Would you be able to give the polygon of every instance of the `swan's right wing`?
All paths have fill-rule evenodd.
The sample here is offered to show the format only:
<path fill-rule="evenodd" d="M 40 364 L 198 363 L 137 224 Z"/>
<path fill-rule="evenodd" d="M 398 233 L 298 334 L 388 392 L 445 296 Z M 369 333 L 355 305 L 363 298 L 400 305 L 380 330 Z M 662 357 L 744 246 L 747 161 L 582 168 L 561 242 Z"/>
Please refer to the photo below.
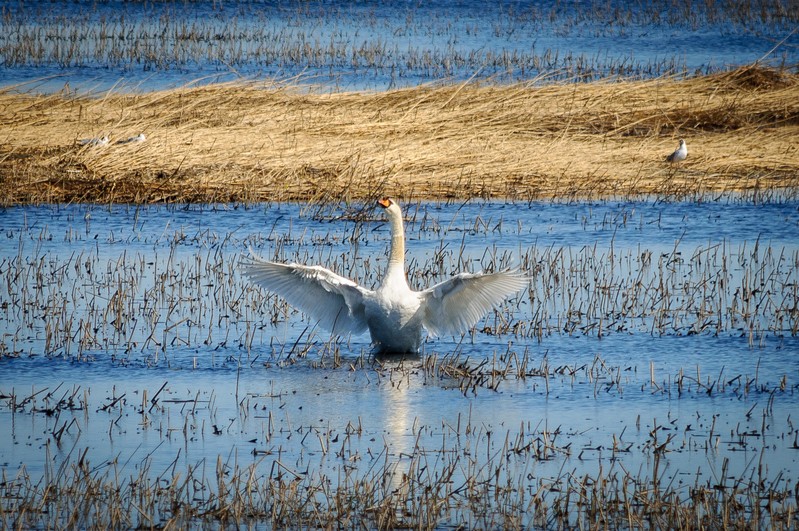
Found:
<path fill-rule="evenodd" d="M 341 334 L 345 332 L 362 333 L 367 329 L 363 300 L 366 290 L 353 282 L 321 266 L 307 266 L 295 263 L 285 264 L 267 261 L 256 257 L 242 257 L 240 264 L 243 268 L 243 273 L 249 280 L 282 297 L 290 304 L 310 317 L 322 327 L 336 334 Z"/>

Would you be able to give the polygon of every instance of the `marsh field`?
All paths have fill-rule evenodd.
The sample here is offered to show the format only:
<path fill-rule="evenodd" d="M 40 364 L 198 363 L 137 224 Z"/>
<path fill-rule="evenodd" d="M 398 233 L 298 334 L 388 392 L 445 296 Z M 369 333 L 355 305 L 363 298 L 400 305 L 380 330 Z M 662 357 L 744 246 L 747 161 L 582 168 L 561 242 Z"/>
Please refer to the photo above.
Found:
<path fill-rule="evenodd" d="M 799 526 L 799 427 L 795 426 L 799 375 L 799 90 L 796 2 L 566 3 L 353 3 L 75 2 L 57 4 L 6 3 L 0 14 L 0 431 L 0 528 L 130 528 L 793 529 Z M 418 290 L 462 272 L 516 268 L 529 277 L 529 286 L 489 313 L 464 336 L 428 338 L 418 356 L 375 356 L 366 335 L 334 337 L 275 296 L 245 281 L 238 260 L 251 252 L 275 261 L 321 264 L 365 286 L 377 285 L 388 261 L 389 229 L 375 199 L 394 196 L 405 210 L 408 282 Z M 683 137 L 690 155 L 680 163 L 664 162 Z"/>

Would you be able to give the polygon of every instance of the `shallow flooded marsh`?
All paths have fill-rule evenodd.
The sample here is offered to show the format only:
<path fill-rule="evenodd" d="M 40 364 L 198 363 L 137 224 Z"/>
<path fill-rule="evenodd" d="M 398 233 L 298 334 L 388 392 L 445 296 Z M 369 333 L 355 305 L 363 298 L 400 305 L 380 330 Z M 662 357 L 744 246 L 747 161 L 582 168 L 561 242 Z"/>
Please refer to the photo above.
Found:
<path fill-rule="evenodd" d="M 456 2 L 284 2 L 258 1 L 234 4 L 200 2 L 189 5 L 181 2 L 129 3 L 78 0 L 46 6 L 17 2 L 4 7 L 0 21 L 0 69 L 9 84 L 22 82 L 24 90 L 59 91 L 153 90 L 198 83 L 254 79 L 302 79 L 337 90 L 386 90 L 448 80 L 471 80 L 508 83 L 536 79 L 589 81 L 616 76 L 641 78 L 714 72 L 757 61 L 793 68 L 797 62 L 796 10 L 779 2 L 754 3 L 696 2 L 500 2 L 489 4 L 468 0 Z"/>
<path fill-rule="evenodd" d="M 799 386 L 799 205 L 791 199 L 758 203 L 731 196 L 692 202 L 505 203 L 499 202 L 405 204 L 409 280 L 418 289 L 462 271 L 518 268 L 530 277 L 529 289 L 505 302 L 463 337 L 428 338 L 418 358 L 374 358 L 366 336 L 333 338 L 279 299 L 245 282 L 237 272 L 238 257 L 251 251 L 270 259 L 322 264 L 367 286 L 377 283 L 385 266 L 389 231 L 380 213 L 369 205 L 317 206 L 283 204 L 192 206 L 62 206 L 9 208 L 1 212 L 0 286 L 0 427 L 8 433 L 0 455 L 0 519 L 4 526 L 145 526 L 208 522 L 269 527 L 274 525 L 399 527 L 514 527 L 604 524 L 614 527 L 697 525 L 721 522 L 789 528 L 796 525 L 797 432 L 792 415 Z"/>

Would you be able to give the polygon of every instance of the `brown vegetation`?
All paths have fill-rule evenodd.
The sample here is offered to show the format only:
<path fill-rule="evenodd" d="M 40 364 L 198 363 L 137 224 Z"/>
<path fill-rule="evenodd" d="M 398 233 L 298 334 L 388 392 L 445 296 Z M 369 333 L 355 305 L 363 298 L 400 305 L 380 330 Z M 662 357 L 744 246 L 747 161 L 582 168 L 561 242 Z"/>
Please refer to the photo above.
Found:
<path fill-rule="evenodd" d="M 308 87 L 255 84 L 224 84 L 139 94 L 110 93 L 94 99 L 67 94 L 39 95 L 0 92 L 0 191 L 4 204 L 51 202 L 104 202 L 350 201 L 389 193 L 403 199 L 483 197 L 523 199 L 653 194 L 678 197 L 709 192 L 795 190 L 799 184 L 799 87 L 796 75 L 755 67 L 745 67 L 731 72 L 683 80 L 660 78 L 651 80 L 547 84 L 541 79 L 526 84 L 482 86 L 475 84 L 428 86 L 374 93 L 319 93 Z M 684 137 L 691 153 L 685 163 L 670 165 L 663 161 Z M 78 139 L 110 135 L 112 144 L 102 147 L 80 145 Z M 144 131 L 147 142 L 126 144 L 113 143 Z"/>

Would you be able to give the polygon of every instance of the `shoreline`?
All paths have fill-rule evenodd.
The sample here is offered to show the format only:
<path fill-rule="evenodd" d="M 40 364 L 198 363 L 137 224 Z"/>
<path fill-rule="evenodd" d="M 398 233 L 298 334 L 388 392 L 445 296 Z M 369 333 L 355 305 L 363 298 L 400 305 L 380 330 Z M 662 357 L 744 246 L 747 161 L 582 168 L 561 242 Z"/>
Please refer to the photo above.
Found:
<path fill-rule="evenodd" d="M 357 202 L 389 194 L 402 201 L 482 198 L 511 200 L 564 199 L 653 196 L 671 199 L 723 193 L 793 193 L 799 189 L 799 76 L 749 65 L 729 72 L 686 79 L 661 78 L 641 81 L 600 81 L 583 84 L 448 85 L 373 92 L 314 94 L 297 87 L 263 83 L 215 85 L 138 94 L 109 94 L 96 98 L 75 97 L 65 93 L 40 96 L 0 92 L 0 120 L 5 134 L 0 137 L 0 190 L 3 206 L 48 203 L 242 203 L 296 201 L 319 203 Z M 676 148 L 678 139 L 685 138 L 690 152 L 686 161 L 670 164 L 663 159 Z M 81 145 L 80 140 L 110 136 L 108 146 Z M 144 142 L 116 143 L 142 133 L 147 136 Z"/>

